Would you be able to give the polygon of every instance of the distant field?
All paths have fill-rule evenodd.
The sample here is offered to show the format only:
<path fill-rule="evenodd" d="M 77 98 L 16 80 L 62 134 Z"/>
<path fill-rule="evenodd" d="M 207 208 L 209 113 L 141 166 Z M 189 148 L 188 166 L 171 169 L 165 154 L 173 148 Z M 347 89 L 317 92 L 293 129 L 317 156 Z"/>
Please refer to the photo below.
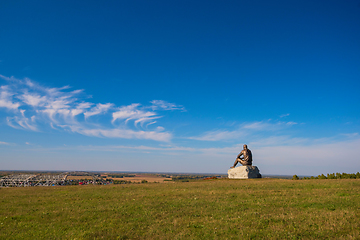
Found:
<path fill-rule="evenodd" d="M 145 184 L 133 184 L 43 187 L 13 188 L 0 188 L 0 239 L 360 239 L 360 179 L 306 180 L 302 181 L 271 179 L 231 180 L 223 179 L 221 180 L 202 180 L 191 182 L 170 182 L 166 184 L 149 183 Z"/>
<path fill-rule="evenodd" d="M 140 181 L 145 180 L 149 182 L 164 182 L 165 178 L 167 180 L 171 180 L 171 178 L 167 178 L 148 175 L 136 175 L 135 177 L 131 177 L 115 178 L 111 178 L 114 180 L 122 180 L 134 182 L 142 182 Z"/>

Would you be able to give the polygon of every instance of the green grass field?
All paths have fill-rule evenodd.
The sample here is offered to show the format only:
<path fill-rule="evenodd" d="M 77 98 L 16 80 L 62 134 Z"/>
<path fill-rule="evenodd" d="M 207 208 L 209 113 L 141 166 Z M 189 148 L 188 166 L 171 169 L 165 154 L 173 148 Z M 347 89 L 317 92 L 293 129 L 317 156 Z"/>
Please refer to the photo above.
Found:
<path fill-rule="evenodd" d="M 32 187 L 25 188 L 0 188 L 0 239 L 360 239 L 360 179 L 308 180 L 253 179 L 251 180 L 213 180 L 189 182 L 180 182 L 95 186 Z"/>

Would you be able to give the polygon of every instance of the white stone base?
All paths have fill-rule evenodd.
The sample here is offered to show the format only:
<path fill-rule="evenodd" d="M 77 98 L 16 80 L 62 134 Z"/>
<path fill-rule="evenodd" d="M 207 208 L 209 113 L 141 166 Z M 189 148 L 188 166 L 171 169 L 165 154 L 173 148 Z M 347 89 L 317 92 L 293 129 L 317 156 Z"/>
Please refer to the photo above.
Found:
<path fill-rule="evenodd" d="M 261 178 L 261 175 L 257 166 L 238 166 L 240 167 L 233 168 L 228 170 L 228 178 L 231 179 L 242 179 L 257 178 Z"/>

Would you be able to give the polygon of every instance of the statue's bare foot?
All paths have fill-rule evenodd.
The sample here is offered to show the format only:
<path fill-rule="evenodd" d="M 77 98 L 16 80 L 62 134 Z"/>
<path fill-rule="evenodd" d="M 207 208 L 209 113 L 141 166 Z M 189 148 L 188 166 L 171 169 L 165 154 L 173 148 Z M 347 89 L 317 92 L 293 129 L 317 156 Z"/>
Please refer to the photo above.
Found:
<path fill-rule="evenodd" d="M 235 168 L 233 166 L 229 168 Z"/>

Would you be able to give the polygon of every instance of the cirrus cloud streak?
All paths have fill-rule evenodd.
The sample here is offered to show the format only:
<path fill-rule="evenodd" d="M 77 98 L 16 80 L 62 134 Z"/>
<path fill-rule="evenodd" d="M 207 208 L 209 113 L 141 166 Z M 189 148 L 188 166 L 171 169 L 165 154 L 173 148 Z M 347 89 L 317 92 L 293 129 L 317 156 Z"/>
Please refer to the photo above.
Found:
<path fill-rule="evenodd" d="M 5 109 L 8 115 L 6 119 L 7 124 L 11 127 L 19 129 L 24 129 L 32 131 L 44 131 L 47 125 L 56 130 L 65 130 L 82 134 L 88 136 L 115 138 L 136 139 L 146 139 L 158 141 L 170 141 L 173 135 L 167 131 L 161 126 L 157 126 L 155 120 L 164 116 L 159 115 L 159 111 L 180 110 L 185 111 L 184 107 L 173 103 L 169 103 L 163 100 L 155 100 L 151 101 L 149 106 L 144 106 L 139 103 L 134 103 L 127 106 L 121 106 L 117 107 L 115 103 L 94 103 L 84 100 L 86 95 L 82 89 L 71 91 L 69 86 L 65 86 L 60 88 L 54 88 L 44 87 L 28 78 L 22 79 L 0 75 L 0 79 L 6 80 L 7 84 L 0 87 L 0 109 Z M 144 128 L 144 123 L 147 123 L 146 128 Z M 149 125 L 153 129 L 148 129 Z M 132 126 L 129 122 L 133 122 Z"/>

